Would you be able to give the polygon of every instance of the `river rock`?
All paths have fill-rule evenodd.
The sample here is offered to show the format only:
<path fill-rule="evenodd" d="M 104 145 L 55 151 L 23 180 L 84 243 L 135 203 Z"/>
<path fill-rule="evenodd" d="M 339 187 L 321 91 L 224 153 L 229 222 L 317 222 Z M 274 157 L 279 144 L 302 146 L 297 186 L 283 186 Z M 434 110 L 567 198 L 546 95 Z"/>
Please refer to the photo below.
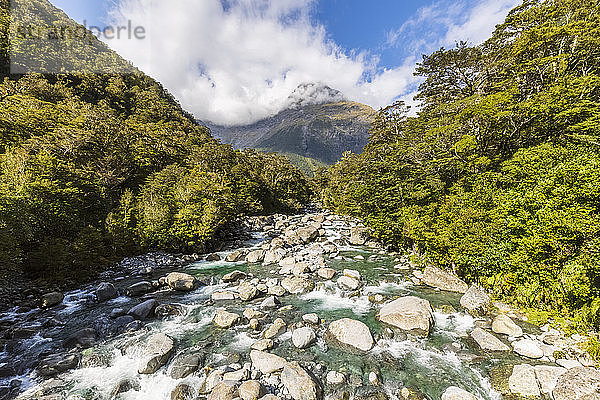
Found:
<path fill-rule="evenodd" d="M 505 344 L 496 337 L 491 333 L 480 328 L 475 328 L 470 335 L 473 340 L 477 343 L 482 350 L 495 351 L 511 351 L 510 347 Z"/>
<path fill-rule="evenodd" d="M 499 334 L 503 334 L 516 338 L 523 336 L 523 331 L 521 327 L 516 324 L 510 317 L 504 314 L 500 314 L 495 317 L 492 323 L 492 331 Z"/>
<path fill-rule="evenodd" d="M 224 381 L 215 385 L 210 394 L 208 395 L 207 400 L 232 400 L 238 397 L 238 391 L 235 382 L 230 382 Z"/>
<path fill-rule="evenodd" d="M 523 396 L 531 396 L 538 397 L 540 396 L 540 392 L 534 368 L 528 364 L 514 365 L 511 376 L 509 378 L 509 388 L 511 393 Z"/>
<path fill-rule="evenodd" d="M 161 304 L 156 307 L 154 311 L 155 315 L 159 318 L 164 319 L 171 317 L 185 315 L 185 310 L 182 305 L 176 304 Z"/>
<path fill-rule="evenodd" d="M 52 292 L 50 293 L 44 294 L 41 299 L 41 304 L 42 308 L 48 308 L 53 307 L 62 303 L 64 299 L 64 295 L 62 293 L 58 292 Z"/>
<path fill-rule="evenodd" d="M 206 261 L 211 262 L 219 261 L 221 260 L 221 256 L 219 254 L 215 253 L 210 253 L 212 254 L 207 255 L 205 259 Z"/>
<path fill-rule="evenodd" d="M 284 296 L 286 293 L 286 289 L 279 285 L 274 285 L 276 286 L 269 287 L 267 291 L 267 294 L 279 297 Z"/>
<path fill-rule="evenodd" d="M 250 349 L 255 350 L 261 351 L 270 350 L 274 347 L 274 341 L 271 339 L 262 339 L 250 345 Z"/>
<path fill-rule="evenodd" d="M 102 282 L 97 287 L 95 291 L 96 298 L 100 302 L 104 302 L 104 301 L 116 298 L 118 294 L 115 287 L 112 283 Z"/>
<path fill-rule="evenodd" d="M 248 253 L 248 254 L 244 260 L 248 263 L 258 263 L 263 261 L 265 256 L 265 251 L 263 250 L 255 250 Z"/>
<path fill-rule="evenodd" d="M 328 333 L 332 335 L 337 341 L 343 344 L 362 351 L 369 351 L 373 347 L 374 341 L 369 329 L 363 322 L 347 318 L 345 318 L 331 322 L 328 328 Z"/>
<path fill-rule="evenodd" d="M 155 310 L 158 305 L 158 301 L 154 299 L 150 299 L 146 301 L 133 307 L 128 311 L 128 314 L 138 320 L 144 320 L 152 316 Z"/>
<path fill-rule="evenodd" d="M 203 361 L 203 356 L 196 354 L 182 354 L 174 358 L 169 368 L 169 375 L 174 379 L 182 379 L 188 376 L 193 373 L 199 369 L 200 365 Z"/>
<path fill-rule="evenodd" d="M 314 226 L 310 226 L 305 228 L 301 228 L 296 231 L 297 236 L 305 243 L 308 243 L 315 240 L 319 235 L 319 229 Z"/>
<path fill-rule="evenodd" d="M 350 233 L 350 241 L 349 239 L 350 244 L 354 245 L 358 245 L 362 246 L 363 245 L 367 242 L 370 237 L 370 232 L 368 228 L 362 227 L 357 227 L 359 226 L 351 228 Z"/>
<path fill-rule="evenodd" d="M 127 378 L 119 380 L 113 389 L 111 393 L 110 399 L 117 398 L 119 394 L 128 392 L 132 390 L 140 390 L 139 381 Z"/>
<path fill-rule="evenodd" d="M 302 277 L 294 276 L 296 277 L 287 277 L 282 280 L 281 285 L 284 288 L 291 294 L 301 294 L 309 292 L 313 290 L 315 286 L 314 282 L 312 280 Z"/>
<path fill-rule="evenodd" d="M 322 398 L 322 392 L 320 387 L 314 378 L 296 362 L 292 362 L 290 363 L 286 363 L 281 374 L 281 382 L 288 391 L 290 396 L 295 400 L 318 400 Z"/>
<path fill-rule="evenodd" d="M 429 286 L 442 290 L 461 293 L 466 293 L 468 289 L 468 285 L 455 275 L 438 268 L 430 266 L 425 268 L 422 279 L 422 282 Z"/>
<path fill-rule="evenodd" d="M 556 386 L 552 392 L 554 400 L 600 400 L 600 373 L 597 369 L 588 367 L 576 367 L 569 370 L 561 375 Z"/>
<path fill-rule="evenodd" d="M 286 324 L 281 318 L 277 318 L 265 331 L 262 336 L 267 339 L 271 339 L 276 337 L 286 332 L 287 325 Z"/>
<path fill-rule="evenodd" d="M 320 320 L 319 316 L 315 313 L 308 313 L 310 314 L 305 314 L 302 316 L 302 320 L 310 324 L 317 325 L 319 324 Z"/>
<path fill-rule="evenodd" d="M 383 306 L 378 315 L 378 319 L 382 322 L 406 331 L 415 333 L 424 336 L 428 336 L 430 331 L 434 324 L 431 304 L 427 300 L 412 296 L 406 296 L 393 301 Z"/>
<path fill-rule="evenodd" d="M 293 331 L 292 336 L 292 341 L 295 347 L 302 349 L 309 347 L 316 341 L 316 335 L 313 329 L 309 327 L 303 327 L 297 329 Z"/>
<path fill-rule="evenodd" d="M 543 365 L 538 365 L 534 367 L 535 371 L 536 377 L 540 386 L 541 391 L 543 394 L 550 395 L 556 386 L 558 382 L 559 377 L 563 374 L 567 372 L 567 368 Z"/>
<path fill-rule="evenodd" d="M 455 386 L 451 386 L 446 389 L 442 395 L 441 400 L 478 400 L 477 397 L 461 388 Z"/>
<path fill-rule="evenodd" d="M 359 280 L 361 279 L 361 275 L 359 271 L 350 269 L 344 269 L 343 272 L 343 276 L 349 277 L 355 279 L 355 280 Z"/>
<path fill-rule="evenodd" d="M 281 304 L 280 300 L 275 296 L 269 296 L 269 297 L 265 299 L 261 302 L 260 307 L 263 309 L 269 309 L 278 308 Z"/>
<path fill-rule="evenodd" d="M 245 301 L 249 301 L 254 299 L 259 296 L 258 295 L 258 290 L 255 285 L 254 285 L 249 282 L 242 282 L 238 287 L 237 291 L 238 291 L 241 300 Z"/>
<path fill-rule="evenodd" d="M 237 262 L 244 261 L 245 257 L 245 253 L 240 250 L 235 250 L 227 255 L 225 259 L 226 262 Z"/>
<path fill-rule="evenodd" d="M 338 277 L 337 283 L 338 287 L 342 289 L 349 290 L 357 290 L 360 286 L 360 281 L 357 280 L 353 278 L 347 276 L 343 276 L 339 278 Z"/>
<path fill-rule="evenodd" d="M 310 272 L 310 270 L 309 265 L 305 262 L 296 262 L 291 269 L 291 273 L 296 276 L 300 276 Z"/>
<path fill-rule="evenodd" d="M 287 362 L 284 358 L 278 356 L 273 354 L 261 351 L 255 350 L 250 351 L 250 357 L 254 368 L 258 369 L 261 373 L 266 374 L 270 374 L 279 370 L 283 369 Z"/>
<path fill-rule="evenodd" d="M 240 318 L 238 314 L 233 313 L 223 310 L 218 310 L 214 318 L 213 319 L 213 323 L 217 326 L 221 328 L 227 329 L 239 322 Z"/>
<path fill-rule="evenodd" d="M 235 282 L 242 279 L 246 279 L 247 278 L 247 274 L 241 271 L 237 270 L 223 276 L 222 281 L 225 283 L 230 283 Z"/>
<path fill-rule="evenodd" d="M 280 248 L 274 248 L 276 249 L 269 250 L 265 252 L 263 263 L 266 265 L 276 264 L 280 262 L 280 261 L 284 259 L 287 253 L 284 249 Z"/>
<path fill-rule="evenodd" d="M 143 359 L 142 359 L 138 368 L 138 373 L 143 374 L 152 374 L 164 365 L 165 365 L 174 352 L 175 346 L 174 340 L 161 332 L 150 337 L 147 341 L 145 346 Z"/>
<path fill-rule="evenodd" d="M 243 400 L 257 400 L 261 398 L 266 394 L 266 390 L 262 384 L 258 381 L 254 380 L 248 380 L 250 381 L 243 382 L 238 389 L 239 397 Z"/>
<path fill-rule="evenodd" d="M 335 276 L 336 272 L 334 269 L 330 268 L 321 268 L 317 271 L 317 275 L 321 278 L 326 280 L 330 280 Z"/>
<path fill-rule="evenodd" d="M 346 382 L 346 376 L 342 373 L 335 371 L 329 371 L 326 376 L 326 380 L 327 384 L 332 385 L 340 385 Z"/>
<path fill-rule="evenodd" d="M 230 291 L 218 291 L 220 292 L 215 292 L 211 294 L 211 300 L 216 302 L 221 301 L 231 301 L 236 299 L 238 295 L 238 294 L 235 293 Z"/>
<path fill-rule="evenodd" d="M 85 328 L 79 330 L 72 334 L 63 341 L 63 347 L 68 348 L 78 347 L 87 348 L 92 346 L 96 343 L 97 333 L 94 328 Z"/>
<path fill-rule="evenodd" d="M 58 374 L 72 369 L 77 368 L 80 358 L 78 354 L 71 353 L 67 354 L 54 354 L 46 357 L 41 360 L 37 368 L 37 372 L 41 375 L 46 377 L 53 376 Z"/>
<path fill-rule="evenodd" d="M 187 384 L 183 383 L 179 383 L 176 387 L 171 393 L 171 400 L 186 400 L 195 399 L 197 393 L 195 389 Z"/>
<path fill-rule="evenodd" d="M 166 282 L 169 287 L 173 290 L 179 291 L 186 292 L 192 291 L 198 287 L 198 282 L 196 278 L 188 274 L 184 273 L 176 272 L 172 272 L 166 276 Z"/>
<path fill-rule="evenodd" d="M 242 369 L 234 370 L 236 371 L 226 372 L 223 376 L 223 380 L 225 381 L 240 382 L 249 379 L 250 375 L 250 372 L 248 368 L 240 368 Z"/>
<path fill-rule="evenodd" d="M 129 286 L 126 290 L 126 294 L 131 297 L 137 297 L 141 296 L 150 292 L 154 289 L 152 283 L 146 281 L 143 281 L 136 283 Z"/>
<path fill-rule="evenodd" d="M 461 297 L 460 302 L 461 306 L 467 310 L 472 314 L 477 315 L 482 315 L 486 314 L 488 310 L 491 303 L 491 299 L 489 295 L 482 289 L 478 286 L 474 285 L 471 285 L 465 294 Z"/>
<path fill-rule="evenodd" d="M 246 308 L 243 313 L 243 315 L 246 319 L 250 320 L 251 319 L 256 319 L 260 320 L 265 318 L 265 313 L 259 311 L 252 308 Z"/>
<path fill-rule="evenodd" d="M 534 359 L 543 358 L 544 354 L 543 350 L 539 347 L 537 342 L 530 339 L 522 339 L 513 343 L 514 352 L 522 356 Z"/>

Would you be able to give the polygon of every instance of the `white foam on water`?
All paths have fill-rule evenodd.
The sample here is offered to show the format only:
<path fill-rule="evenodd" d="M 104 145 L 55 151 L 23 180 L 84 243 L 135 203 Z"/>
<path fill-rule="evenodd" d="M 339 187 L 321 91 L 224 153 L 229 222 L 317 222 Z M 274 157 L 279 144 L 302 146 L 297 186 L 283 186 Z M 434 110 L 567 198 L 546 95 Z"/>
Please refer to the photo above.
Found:
<path fill-rule="evenodd" d="M 255 343 L 258 340 L 251 337 L 245 332 L 237 333 L 228 347 L 233 350 L 241 352 L 245 352 L 249 350 L 251 345 Z"/>
<path fill-rule="evenodd" d="M 84 304 L 89 303 L 93 297 L 92 289 L 81 289 L 65 293 L 65 297 L 63 301 L 64 308 L 60 310 L 57 314 L 65 316 L 70 315 L 79 310 L 83 308 Z"/>
<path fill-rule="evenodd" d="M 342 297 L 345 293 L 331 282 L 327 282 L 326 284 L 311 292 L 301 295 L 298 299 L 305 301 L 312 301 L 314 306 L 318 309 L 325 310 L 336 310 L 347 309 L 351 310 L 358 315 L 363 315 L 368 313 L 372 306 L 368 299 L 368 296 Z"/>
<path fill-rule="evenodd" d="M 470 315 L 464 312 L 448 314 L 438 312 L 434 312 L 435 325 L 435 329 L 444 333 L 454 336 L 466 337 L 470 331 L 474 329 L 475 325 L 475 319 Z"/>
<path fill-rule="evenodd" d="M 404 293 L 408 292 L 408 287 L 412 286 L 412 283 L 407 281 L 395 282 L 382 281 L 376 286 L 367 286 L 362 290 L 366 294 L 393 294 Z"/>

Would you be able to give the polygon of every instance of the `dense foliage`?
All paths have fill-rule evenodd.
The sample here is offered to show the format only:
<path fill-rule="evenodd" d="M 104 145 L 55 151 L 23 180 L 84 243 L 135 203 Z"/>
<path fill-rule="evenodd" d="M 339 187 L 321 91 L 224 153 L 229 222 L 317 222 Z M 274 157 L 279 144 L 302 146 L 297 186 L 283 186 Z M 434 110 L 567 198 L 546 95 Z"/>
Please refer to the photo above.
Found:
<path fill-rule="evenodd" d="M 370 142 L 362 155 L 349 154 L 321 178 L 323 203 L 338 211 L 364 217 L 378 237 L 395 246 L 412 248 L 432 262 L 451 268 L 470 281 L 476 281 L 492 289 L 499 297 L 512 300 L 524 307 L 539 307 L 569 315 L 584 324 L 600 325 L 600 2 L 585 0 L 527 0 L 511 12 L 489 40 L 480 46 L 470 47 L 463 43 L 450 50 L 443 49 L 424 57 L 416 72 L 423 78 L 417 98 L 422 102 L 417 116 L 409 117 L 402 102 L 381 110 L 371 133 Z"/>
<path fill-rule="evenodd" d="M 202 251 L 223 225 L 244 214 L 296 209 L 308 200 L 309 190 L 303 175 L 282 157 L 261 154 L 251 151 L 239 152 L 214 140 L 207 129 L 197 124 L 158 83 L 141 73 L 109 74 L 9 75 L 6 33 L 8 17 L 8 0 L 1 0 L 0 60 L 3 68 L 0 75 L 0 275 L 17 271 L 58 276 L 89 272 L 119 257 L 153 249 L 180 251 Z M 55 18 L 65 18 L 44 1 L 32 0 L 32 5 Z M 111 58 L 118 61 L 118 56 L 112 53 Z"/>

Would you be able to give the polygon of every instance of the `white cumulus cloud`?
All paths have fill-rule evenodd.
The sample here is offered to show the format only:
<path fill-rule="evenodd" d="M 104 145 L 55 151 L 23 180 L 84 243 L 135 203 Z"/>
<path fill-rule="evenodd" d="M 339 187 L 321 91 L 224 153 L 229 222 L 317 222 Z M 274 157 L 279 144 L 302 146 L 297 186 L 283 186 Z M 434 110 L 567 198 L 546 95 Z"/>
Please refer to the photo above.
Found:
<path fill-rule="evenodd" d="M 506 14 L 515 0 L 481 0 L 469 8 L 456 7 L 456 15 L 446 18 L 435 5 L 421 9 L 417 15 L 388 37 L 391 45 L 428 23 L 443 24 L 444 28 L 436 39 L 415 47 L 401 65 L 394 68 L 381 68 L 377 54 L 340 48 L 328 35 L 324 27 L 311 18 L 315 0 L 119 0 L 110 14 L 115 24 L 126 25 L 128 21 L 146 28 L 146 40 L 112 40 L 107 43 L 135 65 L 161 82 L 197 119 L 227 125 L 250 123 L 277 113 L 286 103 L 286 99 L 302 83 L 319 82 L 342 92 L 346 98 L 362 102 L 377 108 L 389 104 L 396 98 L 410 96 L 418 83 L 412 74 L 421 52 L 435 50 L 434 46 L 461 39 L 481 41 Z"/>

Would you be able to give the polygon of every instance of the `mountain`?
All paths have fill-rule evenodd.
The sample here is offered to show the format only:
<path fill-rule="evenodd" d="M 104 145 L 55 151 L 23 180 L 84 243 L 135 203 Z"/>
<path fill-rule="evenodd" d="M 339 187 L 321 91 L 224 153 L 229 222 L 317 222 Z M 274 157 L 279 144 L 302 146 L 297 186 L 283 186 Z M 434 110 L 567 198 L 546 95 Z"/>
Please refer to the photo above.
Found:
<path fill-rule="evenodd" d="M 208 124 L 214 137 L 239 149 L 251 148 L 284 154 L 294 163 L 304 169 L 333 164 L 340 159 L 344 152 L 361 153 L 368 140 L 371 124 L 376 114 L 375 110 L 366 105 L 346 100 L 340 92 L 323 85 L 311 84 L 302 84 L 287 99 L 287 108 L 276 115 L 249 125 L 228 127 Z"/>
<path fill-rule="evenodd" d="M 252 151 L 238 152 L 212 138 L 209 131 L 194 120 L 160 83 L 138 71 L 88 32 L 86 40 L 9 36 L 10 26 L 31 26 L 42 32 L 79 31 L 83 28 L 45 0 L 20 0 L 18 9 L 11 9 L 9 0 L 0 0 L 0 281 L 22 275 L 79 278 L 125 256 L 153 250 L 203 252 L 215 244 L 224 227 L 241 215 L 296 210 L 309 200 L 310 190 L 304 176 L 284 158 Z"/>

